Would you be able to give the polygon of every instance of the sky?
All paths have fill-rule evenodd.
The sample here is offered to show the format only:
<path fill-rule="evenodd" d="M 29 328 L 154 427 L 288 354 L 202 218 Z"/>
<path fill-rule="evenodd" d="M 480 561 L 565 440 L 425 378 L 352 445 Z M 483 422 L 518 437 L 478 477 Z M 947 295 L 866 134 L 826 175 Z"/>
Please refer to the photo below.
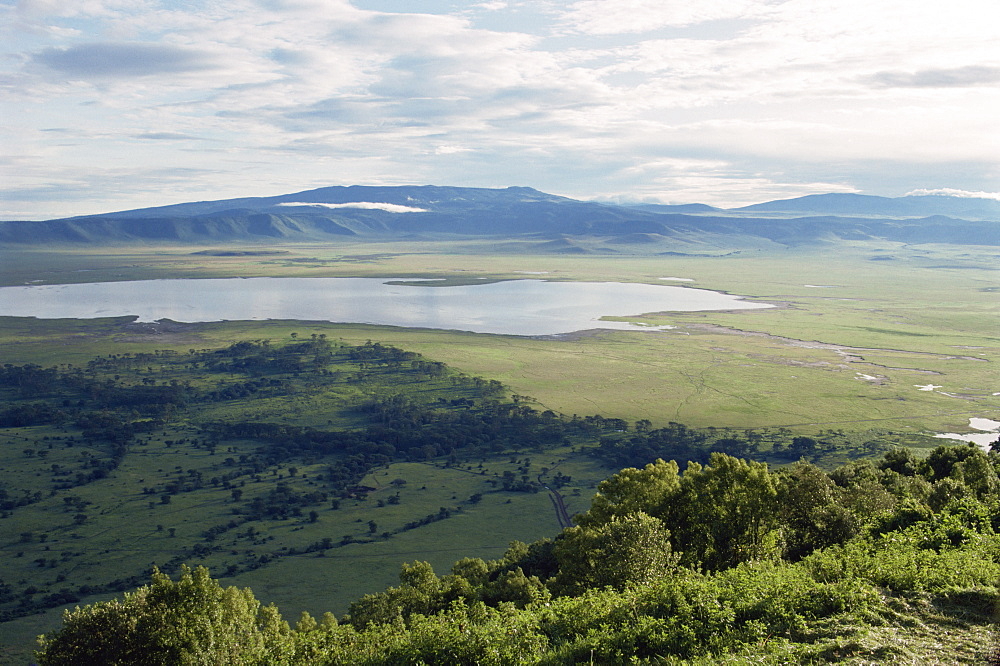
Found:
<path fill-rule="evenodd" d="M 704 203 L 726 207 L 825 192 L 853 192 L 885 196 L 927 193 L 1000 197 L 1000 1 L 993 0 L 489 0 L 478 2 L 436 0 L 0 0 L 0 219 L 46 219 L 192 201 L 282 194 L 331 185 L 527 186 L 572 198 L 619 202 Z"/>

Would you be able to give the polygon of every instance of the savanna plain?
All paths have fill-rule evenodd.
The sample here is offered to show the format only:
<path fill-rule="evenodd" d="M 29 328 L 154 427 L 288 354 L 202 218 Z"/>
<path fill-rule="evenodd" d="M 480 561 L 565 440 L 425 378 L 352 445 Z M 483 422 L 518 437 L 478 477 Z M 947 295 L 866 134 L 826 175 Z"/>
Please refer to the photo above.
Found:
<path fill-rule="evenodd" d="M 314 321 L 135 322 L 126 317 L 82 320 L 0 317 L 0 360 L 10 380 L 3 386 L 0 468 L 5 506 L 0 524 L 1 640 L 9 663 L 27 663 L 37 635 L 59 626 L 61 609 L 108 599 L 145 582 L 152 566 L 206 565 L 224 584 L 250 587 L 261 601 L 276 604 L 286 616 L 346 612 L 352 601 L 396 583 L 402 562 L 425 561 L 441 572 L 463 557 L 501 558 L 512 541 L 530 542 L 557 535 L 569 516 L 587 511 L 598 484 L 624 466 L 653 462 L 623 458 L 618 444 L 631 433 L 682 425 L 699 433 L 698 445 L 786 466 L 803 457 L 825 470 L 902 447 L 920 459 L 945 442 L 934 434 L 970 432 L 969 419 L 1000 416 L 999 272 L 995 247 L 856 242 L 821 248 L 667 256 L 635 251 L 617 255 L 541 253 L 509 244 L 497 253 L 486 243 L 347 243 L 257 246 L 244 253 L 166 246 L 0 250 L 0 285 L 249 276 L 437 278 L 439 285 L 525 278 L 680 285 L 732 293 L 775 307 L 751 311 L 635 313 L 649 331 L 590 330 L 558 336 L 524 337 Z M 397 428 L 396 418 L 428 421 L 430 412 L 453 426 L 460 444 L 406 450 L 324 453 L 320 433 Z M 990 645 L 990 623 L 979 619 L 955 626 L 950 654 L 969 660 Z M 16 383 L 14 367 L 77 381 L 67 393 Z M 505 434 L 488 446 L 472 446 L 465 415 L 474 411 Z M 559 417 L 571 425 L 552 436 L 518 436 L 527 420 Z M 160 411 L 128 402 L 143 392 L 155 392 Z M 910 641 L 940 641 L 942 633 L 914 631 Z M 278 424 L 287 430 L 239 428 L 235 424 Z M 28 408 L 60 417 L 23 417 Z M 290 439 L 319 442 L 313 447 L 288 445 Z M 331 491 L 334 476 L 348 482 Z"/>

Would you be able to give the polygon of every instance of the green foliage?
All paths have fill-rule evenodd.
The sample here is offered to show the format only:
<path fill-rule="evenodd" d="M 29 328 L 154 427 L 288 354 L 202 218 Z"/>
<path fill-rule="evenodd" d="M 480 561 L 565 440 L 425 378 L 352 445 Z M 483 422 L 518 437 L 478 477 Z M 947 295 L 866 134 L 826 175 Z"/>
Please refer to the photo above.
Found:
<path fill-rule="evenodd" d="M 659 459 L 653 463 L 647 464 L 643 469 L 625 468 L 599 484 L 597 493 L 593 499 L 589 511 L 575 518 L 580 526 L 588 526 L 607 522 L 614 516 L 624 516 L 632 513 L 641 512 L 656 516 L 663 515 L 668 511 L 669 505 L 680 491 L 680 476 L 677 462 Z"/>
<path fill-rule="evenodd" d="M 729 642 L 734 614 L 732 609 L 720 603 L 716 587 L 709 578 L 689 572 L 680 572 L 677 576 L 665 578 L 653 586 L 645 588 L 630 588 L 621 593 L 591 590 L 577 597 L 566 598 L 539 612 L 543 628 L 553 644 L 552 653 L 539 661 L 544 664 L 588 663 L 591 658 L 597 663 L 627 663 L 633 658 L 650 658 L 657 655 L 685 658 L 714 653 Z"/>
<path fill-rule="evenodd" d="M 692 462 L 683 475 L 680 500 L 667 524 L 676 535 L 675 547 L 684 553 L 683 561 L 702 564 L 709 569 L 728 568 L 739 563 L 777 556 L 779 547 L 777 490 L 774 479 L 766 464 L 734 458 L 723 454 L 714 453 L 709 466 L 702 467 Z"/>
<path fill-rule="evenodd" d="M 743 460 L 719 453 L 713 453 L 707 466 L 691 462 L 683 474 L 679 476 L 677 463 L 659 460 L 641 469 L 627 468 L 600 484 L 590 510 L 577 519 L 583 528 L 609 523 L 615 517 L 622 517 L 641 512 L 660 520 L 671 535 L 672 549 L 681 553 L 681 562 L 690 565 L 699 564 L 711 569 L 727 568 L 740 562 L 775 556 L 779 548 L 777 486 L 766 464 Z"/>
<path fill-rule="evenodd" d="M 360 629 L 373 625 L 407 621 L 417 615 L 430 615 L 441 611 L 458 601 L 468 601 L 475 596 L 473 589 L 465 578 L 455 575 L 439 578 L 427 561 L 403 565 L 399 576 L 400 586 L 388 588 L 385 592 L 366 595 L 352 604 L 349 611 L 349 617 L 352 625 Z"/>
<path fill-rule="evenodd" d="M 520 607 L 550 598 L 549 592 L 538 577 L 525 575 L 524 570 L 516 564 L 516 557 L 529 555 L 515 546 L 503 560 L 488 562 L 479 559 L 465 558 L 454 565 L 452 575 L 438 577 L 428 562 L 403 563 L 399 576 L 400 585 L 387 588 L 384 592 L 366 595 L 351 604 L 348 616 L 350 623 L 358 629 L 365 629 L 371 626 L 398 623 L 409 624 L 414 617 L 434 614 L 457 604 L 473 605 L 486 601 L 492 605 L 509 604 Z"/>
<path fill-rule="evenodd" d="M 853 464 L 828 475 L 804 461 L 778 471 L 716 453 L 708 466 L 693 464 L 680 476 L 675 464 L 659 461 L 642 470 L 626 469 L 605 482 L 578 526 L 567 528 L 553 541 L 514 543 L 500 560 L 465 558 L 456 562 L 450 575 L 438 576 L 426 561 L 403 565 L 398 585 L 355 601 L 344 624 L 303 614 L 291 631 L 273 609 L 261 609 L 248 591 L 219 588 L 203 569 L 185 571 L 176 583 L 158 572 L 152 585 L 113 601 L 67 613 L 63 630 L 44 638 L 40 663 L 122 663 L 433 664 L 702 663 L 721 661 L 823 662 L 851 655 L 873 662 L 910 654 L 901 648 L 866 644 L 867 636 L 885 626 L 897 632 L 918 622 L 912 609 L 934 604 L 970 615 L 951 624 L 982 622 L 1000 599 L 1000 537 L 994 531 L 996 496 L 990 492 L 994 458 L 978 453 L 961 456 L 933 486 L 965 489 L 938 501 L 913 479 L 929 483 L 941 470 L 910 463 L 896 452 L 877 464 Z M 671 544 L 679 544 L 698 556 L 687 561 L 674 553 Z M 865 507 L 876 507 L 875 516 L 864 516 Z"/>
<path fill-rule="evenodd" d="M 675 570 L 679 558 L 671 552 L 669 532 L 662 521 L 639 511 L 621 517 L 615 516 L 603 524 L 593 527 L 570 527 L 564 531 L 555 546 L 554 553 L 559 565 L 559 573 L 551 584 L 558 594 L 571 595 L 578 594 L 587 589 L 609 587 L 620 590 L 629 584 L 649 585 Z"/>
<path fill-rule="evenodd" d="M 920 463 L 920 471 L 929 481 L 934 482 L 950 477 L 958 464 L 982 452 L 973 444 L 959 446 L 937 447 Z"/>
<path fill-rule="evenodd" d="M 796 560 L 813 551 L 837 543 L 841 543 L 853 537 L 859 530 L 859 519 L 843 505 L 844 491 L 837 486 L 828 475 L 814 465 L 800 461 L 779 471 L 777 477 L 779 517 L 785 531 L 785 557 Z"/>
<path fill-rule="evenodd" d="M 123 599 L 90 605 L 64 613 L 63 627 L 57 632 L 40 638 L 41 649 L 37 655 L 40 665 L 101 664 L 114 665 L 137 664 L 164 665 L 241 665 L 268 664 L 285 649 L 290 632 L 274 607 L 262 607 L 249 589 L 223 588 L 209 576 L 208 570 L 202 567 L 192 570 L 185 567 L 176 582 L 158 571 L 154 571 L 151 584 L 125 595 Z"/>
<path fill-rule="evenodd" d="M 912 477 L 917 473 L 920 463 L 916 457 L 910 449 L 902 448 L 895 448 L 885 453 L 878 465 L 879 469 L 890 470 L 900 475 Z"/>
<path fill-rule="evenodd" d="M 446 666 L 459 665 L 507 666 L 534 662 L 537 655 L 544 650 L 547 641 L 537 630 L 536 620 L 531 613 L 520 613 L 511 608 L 496 610 L 476 605 L 471 608 L 456 606 L 445 613 L 430 617 L 421 616 L 414 618 L 407 633 L 403 634 L 393 632 L 379 656 L 366 663 L 379 664 L 421 664 Z M 381 634 L 377 630 L 371 638 L 378 638 Z"/>

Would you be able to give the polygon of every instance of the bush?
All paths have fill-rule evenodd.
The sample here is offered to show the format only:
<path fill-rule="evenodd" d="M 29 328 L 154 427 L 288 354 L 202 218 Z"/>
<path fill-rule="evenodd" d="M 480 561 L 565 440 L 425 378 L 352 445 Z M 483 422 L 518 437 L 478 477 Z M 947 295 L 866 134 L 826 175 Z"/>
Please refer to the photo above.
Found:
<path fill-rule="evenodd" d="M 249 589 L 222 588 L 203 566 L 193 570 L 184 567 L 177 582 L 155 569 L 150 584 L 125 595 L 124 599 L 94 604 L 64 612 L 62 629 L 40 638 L 41 649 L 36 655 L 40 666 L 97 665 L 105 666 L 252 665 L 273 663 L 276 655 L 282 651 L 290 632 L 274 607 L 261 607 Z"/>

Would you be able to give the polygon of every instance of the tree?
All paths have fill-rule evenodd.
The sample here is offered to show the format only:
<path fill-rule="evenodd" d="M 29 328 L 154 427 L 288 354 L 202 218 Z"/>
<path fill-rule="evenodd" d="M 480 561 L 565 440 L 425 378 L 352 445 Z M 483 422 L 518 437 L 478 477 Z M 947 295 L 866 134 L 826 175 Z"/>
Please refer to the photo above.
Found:
<path fill-rule="evenodd" d="M 487 563 L 480 558 L 470 558 L 466 557 L 456 562 L 452 567 L 452 575 L 458 576 L 464 578 L 474 587 L 479 587 L 485 584 L 488 580 L 491 572 Z"/>
<path fill-rule="evenodd" d="M 952 470 L 951 477 L 961 479 L 968 488 L 973 491 L 980 500 L 995 499 L 1000 489 L 1000 480 L 995 469 L 991 463 L 987 455 L 978 449 L 961 462 L 955 464 Z"/>
<path fill-rule="evenodd" d="M 399 576 L 400 585 L 396 587 L 389 587 L 384 592 L 365 595 L 351 604 L 349 611 L 350 622 L 357 628 L 362 629 L 372 624 L 381 624 L 390 623 L 399 618 L 405 618 L 414 613 L 426 615 L 443 608 L 441 579 L 435 574 L 430 564 L 426 562 L 403 563 Z"/>
<path fill-rule="evenodd" d="M 919 465 L 919 461 L 910 449 L 904 448 L 895 448 L 885 453 L 883 459 L 877 466 L 883 470 L 891 470 L 903 476 L 914 476 L 917 472 Z"/>
<path fill-rule="evenodd" d="M 778 487 L 779 513 L 785 532 L 785 554 L 789 559 L 798 560 L 819 548 L 846 541 L 855 535 L 859 528 L 857 519 L 838 502 L 843 492 L 820 468 L 807 462 L 800 461 L 783 469 L 778 475 Z"/>
<path fill-rule="evenodd" d="M 518 607 L 523 608 L 530 603 L 550 600 L 551 596 L 545 586 L 538 577 L 525 575 L 524 571 L 519 567 L 513 570 L 503 571 L 496 579 L 485 584 L 480 591 L 483 600 L 491 605 L 496 605 L 502 602 L 514 604 Z M 452 591 L 461 591 L 461 587 L 449 579 L 448 582 L 452 582 Z M 464 596 L 474 597 L 475 593 L 471 587 Z"/>
<path fill-rule="evenodd" d="M 815 452 L 817 444 L 816 440 L 808 437 L 798 436 L 793 438 L 792 443 L 789 447 L 789 451 L 798 456 L 805 456 Z"/>
<path fill-rule="evenodd" d="M 580 526 L 591 526 L 605 523 L 615 516 L 624 516 L 632 513 L 643 512 L 656 517 L 661 516 L 680 491 L 680 479 L 677 462 L 659 459 L 652 463 L 648 464 L 641 470 L 634 468 L 626 468 L 600 483 L 596 494 L 588 511 L 576 518 Z"/>
<path fill-rule="evenodd" d="M 154 568 L 151 584 L 126 594 L 124 598 L 64 611 L 62 628 L 39 638 L 41 649 L 36 655 L 39 665 L 148 665 L 152 666 L 195 665 L 252 665 L 272 663 L 290 640 L 290 630 L 273 606 L 262 607 L 249 589 L 222 588 L 203 566 L 193 570 L 184 566 L 177 582 Z"/>
<path fill-rule="evenodd" d="M 934 449 L 922 462 L 920 468 L 921 473 L 931 482 L 935 482 L 950 476 L 955 465 L 982 451 L 973 443 L 966 445 L 941 446 Z"/>
<path fill-rule="evenodd" d="M 399 576 L 400 586 L 387 588 L 384 592 L 365 595 L 350 605 L 348 619 L 355 628 L 363 630 L 372 626 L 405 622 L 408 626 L 414 616 L 426 616 L 443 611 L 455 604 L 467 604 L 475 602 L 478 595 L 470 581 L 463 576 L 455 574 L 438 577 L 428 562 L 415 562 L 411 564 L 403 564 Z M 542 583 L 536 578 L 527 578 L 522 572 L 514 576 L 501 577 L 496 582 L 496 592 L 504 596 L 504 600 L 524 603 L 545 595 Z M 415 663 L 411 662 L 392 662 L 397 663 Z"/>
<path fill-rule="evenodd" d="M 779 543 L 777 490 L 774 478 L 764 463 L 743 460 L 714 452 L 707 467 L 691 462 L 682 477 L 680 498 L 665 515 L 666 525 L 675 536 L 674 547 L 682 552 L 684 562 L 688 564 L 700 563 L 710 570 L 725 569 L 744 562 L 776 556 Z"/>
<path fill-rule="evenodd" d="M 610 586 L 621 591 L 629 583 L 647 585 L 657 580 L 676 567 L 678 558 L 671 552 L 670 533 L 661 521 L 642 512 L 635 512 L 622 517 L 614 516 L 607 523 L 591 528 L 577 526 L 566 529 L 556 542 L 554 551 L 559 564 L 559 573 L 555 582 L 555 591 L 564 594 L 576 594 L 592 589 Z"/>
<path fill-rule="evenodd" d="M 940 512 L 950 503 L 961 499 L 967 497 L 972 494 L 967 486 L 961 481 L 949 477 L 940 480 L 934 483 L 932 492 L 928 500 L 929 506 L 936 512 Z"/>

